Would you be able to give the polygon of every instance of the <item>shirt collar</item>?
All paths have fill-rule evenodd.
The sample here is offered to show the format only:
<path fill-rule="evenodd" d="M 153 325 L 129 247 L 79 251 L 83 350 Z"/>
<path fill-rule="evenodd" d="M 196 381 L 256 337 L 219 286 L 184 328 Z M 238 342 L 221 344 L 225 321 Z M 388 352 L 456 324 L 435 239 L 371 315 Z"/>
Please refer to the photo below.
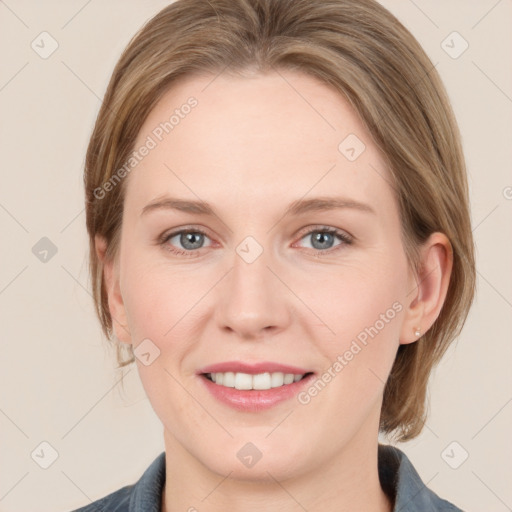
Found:
<path fill-rule="evenodd" d="M 433 511 L 443 510 L 458 511 L 463 512 L 452 504 L 442 499 L 425 485 L 417 472 L 404 452 L 393 446 L 379 444 L 378 449 L 378 465 L 379 477 L 382 487 L 387 494 L 394 498 L 395 505 L 392 512 L 422 512 L 426 510 Z"/>
<path fill-rule="evenodd" d="M 165 472 L 165 452 L 162 452 L 146 470 L 135 486 L 130 501 L 129 512 L 161 512 L 161 502 L 164 489 L 166 475 Z"/>

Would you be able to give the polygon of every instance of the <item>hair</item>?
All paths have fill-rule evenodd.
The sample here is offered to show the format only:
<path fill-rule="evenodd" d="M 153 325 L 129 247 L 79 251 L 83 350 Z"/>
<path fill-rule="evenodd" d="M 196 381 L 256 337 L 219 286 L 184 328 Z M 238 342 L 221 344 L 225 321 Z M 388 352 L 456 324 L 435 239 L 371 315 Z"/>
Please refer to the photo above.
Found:
<path fill-rule="evenodd" d="M 427 387 L 430 373 L 464 325 L 475 293 L 475 265 L 465 164 L 459 130 L 447 94 L 435 67 L 414 37 L 394 16 L 374 0 L 179 0 L 166 7 L 146 23 L 130 41 L 116 65 L 106 91 L 87 149 L 84 176 L 87 227 L 90 244 L 89 268 L 96 311 L 104 334 L 116 345 L 119 368 L 134 361 L 132 346 L 115 340 L 103 275 L 103 264 L 95 252 L 95 235 L 103 237 L 107 243 L 105 258 L 112 262 L 118 254 L 126 178 L 114 187 L 105 187 L 128 159 L 143 122 L 165 92 L 180 78 L 225 72 L 237 74 L 293 70 L 315 77 L 341 94 L 358 114 L 384 158 L 391 175 L 400 213 L 402 239 L 409 264 L 416 272 L 420 271 L 419 248 L 434 231 L 444 233 L 451 243 L 453 265 L 445 301 L 438 317 L 430 329 L 417 342 L 400 345 L 384 390 L 379 431 L 402 441 L 414 438 L 421 432 L 427 417 Z M 108 200 L 104 199 L 98 190 L 108 190 Z"/>

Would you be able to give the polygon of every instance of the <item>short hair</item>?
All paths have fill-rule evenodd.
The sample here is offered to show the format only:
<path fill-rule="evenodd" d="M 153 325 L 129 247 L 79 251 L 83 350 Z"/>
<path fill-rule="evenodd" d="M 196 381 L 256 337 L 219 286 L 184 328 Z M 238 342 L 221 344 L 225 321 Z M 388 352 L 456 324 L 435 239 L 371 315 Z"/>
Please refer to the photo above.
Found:
<path fill-rule="evenodd" d="M 264 73 L 276 70 L 295 70 L 316 78 L 337 90 L 358 114 L 382 155 L 390 173 L 399 208 L 402 239 L 409 266 L 419 272 L 419 247 L 434 232 L 443 232 L 452 244 L 453 266 L 445 301 L 438 317 L 429 330 L 417 342 L 400 345 L 385 387 L 379 427 L 380 431 L 402 441 L 414 438 L 421 432 L 427 417 L 427 386 L 430 373 L 464 325 L 475 293 L 475 265 L 465 164 L 459 130 L 447 94 L 435 67 L 414 37 L 390 12 L 373 0 L 179 0 L 166 7 L 146 23 L 130 41 L 116 65 L 106 91 L 87 149 L 84 177 L 87 227 L 90 245 L 89 269 L 95 306 L 104 333 L 116 346 L 119 368 L 134 361 L 133 348 L 114 339 L 103 274 L 103 265 L 95 251 L 95 235 L 103 236 L 107 242 L 106 259 L 117 258 L 126 179 L 114 184 L 112 180 L 128 159 L 143 122 L 162 96 L 179 78 L 210 73 Z M 103 199 L 108 181 L 108 199 Z"/>

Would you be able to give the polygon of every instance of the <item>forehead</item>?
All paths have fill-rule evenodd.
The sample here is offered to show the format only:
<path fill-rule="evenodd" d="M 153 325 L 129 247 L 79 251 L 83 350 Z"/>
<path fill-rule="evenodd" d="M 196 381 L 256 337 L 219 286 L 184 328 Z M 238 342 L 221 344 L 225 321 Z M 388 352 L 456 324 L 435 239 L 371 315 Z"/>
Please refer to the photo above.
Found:
<path fill-rule="evenodd" d="M 313 77 L 294 71 L 282 71 L 245 77 L 224 74 L 187 77 L 174 84 L 164 95 L 148 116 L 139 133 L 134 149 L 147 145 L 152 147 L 130 173 L 126 199 L 140 203 L 167 192 L 197 199 L 194 195 L 214 201 L 257 201 L 281 200 L 290 195 L 290 201 L 309 193 L 323 194 L 335 192 L 348 194 L 354 199 L 374 201 L 386 194 L 391 198 L 390 180 L 380 155 L 358 115 L 340 93 Z"/>

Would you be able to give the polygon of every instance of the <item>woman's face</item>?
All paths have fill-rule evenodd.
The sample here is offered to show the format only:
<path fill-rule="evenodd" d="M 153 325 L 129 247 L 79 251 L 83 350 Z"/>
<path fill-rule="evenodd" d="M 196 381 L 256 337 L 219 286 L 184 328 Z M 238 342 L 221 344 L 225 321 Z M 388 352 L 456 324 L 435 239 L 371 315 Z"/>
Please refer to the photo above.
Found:
<path fill-rule="evenodd" d="M 109 300 L 113 315 L 127 330 L 115 325 L 118 338 L 134 345 L 141 380 L 156 413 L 164 424 L 166 446 L 178 457 L 189 457 L 216 473 L 244 479 L 289 478 L 327 467 L 341 455 L 368 449 L 376 439 L 384 386 L 400 343 L 412 342 L 413 332 L 406 324 L 407 307 L 413 299 L 415 282 L 408 266 L 401 239 L 399 213 L 387 169 L 359 118 L 340 95 L 313 78 L 289 71 L 248 78 L 226 76 L 190 77 L 172 87 L 151 112 L 139 134 L 134 149 L 149 148 L 127 178 L 119 258 L 116 262 L 116 281 Z"/>

